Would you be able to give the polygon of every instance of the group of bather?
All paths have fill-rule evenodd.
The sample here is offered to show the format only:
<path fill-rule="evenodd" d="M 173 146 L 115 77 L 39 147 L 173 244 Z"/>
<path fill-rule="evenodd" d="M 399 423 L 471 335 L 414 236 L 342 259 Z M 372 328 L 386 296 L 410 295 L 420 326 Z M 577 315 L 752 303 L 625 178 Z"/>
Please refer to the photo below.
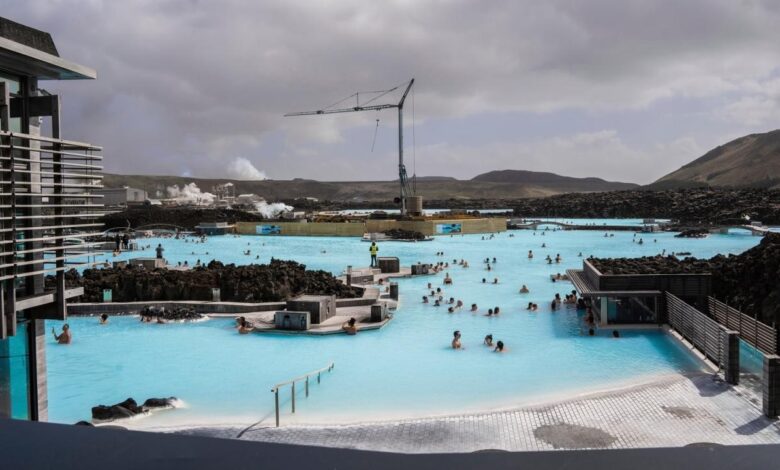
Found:
<path fill-rule="evenodd" d="M 487 334 L 484 338 L 482 345 L 493 348 L 493 351 L 499 353 L 508 352 L 503 341 L 499 340 L 494 344 L 492 334 Z M 453 338 L 451 342 L 451 348 L 457 350 L 461 350 L 465 349 L 462 343 L 462 336 L 460 331 L 456 330 L 453 334 Z"/>

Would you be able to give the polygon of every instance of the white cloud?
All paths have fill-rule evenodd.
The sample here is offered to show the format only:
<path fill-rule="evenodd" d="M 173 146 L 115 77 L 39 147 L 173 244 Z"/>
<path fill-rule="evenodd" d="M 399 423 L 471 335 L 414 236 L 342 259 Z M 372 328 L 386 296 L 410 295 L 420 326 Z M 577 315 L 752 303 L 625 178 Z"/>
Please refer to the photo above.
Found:
<path fill-rule="evenodd" d="M 777 84 L 771 81 L 780 63 L 780 9 L 774 0 L 676 0 L 502 1 L 478 2 L 427 0 L 376 3 L 359 0 L 335 0 L 323 3 L 295 0 L 197 2 L 190 0 L 27 2 L 0 0 L 0 10 L 13 12 L 14 20 L 51 32 L 63 57 L 98 69 L 98 81 L 45 82 L 44 87 L 63 96 L 66 137 L 104 145 L 107 172 L 181 174 L 185 169 L 198 176 L 227 176 L 226 156 L 261 154 L 268 157 L 262 172 L 275 177 L 307 176 L 328 179 L 372 177 L 371 165 L 348 165 L 343 146 L 356 126 L 373 123 L 374 113 L 352 113 L 335 117 L 283 118 L 285 112 L 321 108 L 353 92 L 386 87 L 416 76 L 416 118 L 427 123 L 492 113 L 551 114 L 553 126 L 560 113 L 573 110 L 612 119 L 604 128 L 619 127 L 627 113 L 636 113 L 636 135 L 591 144 L 618 153 L 621 147 L 650 149 L 689 134 L 708 143 L 713 132 L 685 122 L 686 129 L 651 131 L 653 122 L 667 118 L 646 111 L 657 103 L 674 102 L 683 114 L 691 107 L 707 119 L 746 127 L 778 123 Z M 608 175 L 622 163 L 605 160 L 596 151 L 589 172 Z M 498 167 L 501 161 L 490 159 L 497 145 L 483 145 L 478 173 Z M 561 153 L 550 169 L 580 166 L 586 155 Z M 446 137 L 449 148 L 469 147 L 469 135 L 458 128 Z M 645 179 L 641 161 L 634 172 L 622 172 L 629 180 Z M 467 160 L 462 167 L 444 169 L 463 173 L 472 162 Z M 242 173 L 254 174 L 251 163 L 240 168 Z M 572 129 L 560 130 L 563 140 L 571 138 Z M 691 99 L 705 102 L 703 110 L 690 104 Z M 512 140 L 511 129 L 495 140 Z M 529 142 L 523 145 L 531 150 L 539 143 Z"/>
<path fill-rule="evenodd" d="M 241 180 L 262 180 L 266 179 L 266 174 L 262 171 L 258 170 L 247 158 L 241 157 L 237 157 L 227 165 L 226 176 L 230 178 Z"/>
<path fill-rule="evenodd" d="M 580 133 L 529 142 L 495 142 L 485 147 L 457 146 L 438 144 L 419 149 L 419 153 L 427 155 L 422 164 L 418 162 L 418 175 L 440 175 L 455 164 L 463 172 L 457 176 L 467 178 L 485 171 L 483 161 L 491 160 L 491 169 L 516 169 L 551 172 L 574 177 L 598 177 L 613 181 L 633 181 L 644 184 L 649 183 L 680 166 L 679 161 L 687 162 L 701 155 L 701 149 L 693 138 L 685 137 L 646 148 L 626 145 L 615 130 L 603 130 L 589 133 Z"/>

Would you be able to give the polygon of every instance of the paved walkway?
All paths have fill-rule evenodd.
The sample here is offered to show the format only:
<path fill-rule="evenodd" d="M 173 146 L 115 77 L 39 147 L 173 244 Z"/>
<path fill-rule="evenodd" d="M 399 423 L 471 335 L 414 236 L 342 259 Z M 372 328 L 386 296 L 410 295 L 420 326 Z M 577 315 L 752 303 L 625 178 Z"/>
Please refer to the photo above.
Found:
<path fill-rule="evenodd" d="M 245 431 L 240 439 L 259 441 L 412 453 L 469 452 L 486 449 L 521 451 L 598 448 L 675 447 L 701 442 L 725 444 L 747 444 L 780 443 L 780 427 L 777 422 L 763 417 L 760 410 L 760 402 L 748 388 L 729 386 L 711 375 L 666 378 L 652 384 L 603 393 L 550 405 L 481 414 L 329 426 L 256 427 Z M 183 433 L 235 438 L 243 429 L 235 427 L 191 429 Z"/>

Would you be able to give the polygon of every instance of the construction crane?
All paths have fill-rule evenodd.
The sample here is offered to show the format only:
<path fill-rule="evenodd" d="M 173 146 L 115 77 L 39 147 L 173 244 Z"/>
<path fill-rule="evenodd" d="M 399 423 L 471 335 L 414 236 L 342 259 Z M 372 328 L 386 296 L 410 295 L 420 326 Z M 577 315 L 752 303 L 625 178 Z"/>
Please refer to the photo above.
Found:
<path fill-rule="evenodd" d="M 377 95 L 362 104 L 360 102 L 360 91 L 334 104 L 320 110 L 288 113 L 283 116 L 287 117 L 298 116 L 319 115 L 366 111 L 380 111 L 386 109 L 398 108 L 398 167 L 400 187 L 399 201 L 401 205 L 401 216 L 407 216 L 407 197 L 415 193 L 409 188 L 408 179 L 404 163 L 403 146 L 403 111 L 404 103 L 414 83 L 414 77 L 408 82 L 387 90 L 368 92 L 363 92 L 363 94 L 375 94 Z M 405 84 L 406 86 L 399 102 L 395 104 L 371 104 L 371 103 L 384 96 L 403 87 Z M 332 107 L 347 100 L 356 97 L 356 106 L 348 108 L 334 108 Z"/>

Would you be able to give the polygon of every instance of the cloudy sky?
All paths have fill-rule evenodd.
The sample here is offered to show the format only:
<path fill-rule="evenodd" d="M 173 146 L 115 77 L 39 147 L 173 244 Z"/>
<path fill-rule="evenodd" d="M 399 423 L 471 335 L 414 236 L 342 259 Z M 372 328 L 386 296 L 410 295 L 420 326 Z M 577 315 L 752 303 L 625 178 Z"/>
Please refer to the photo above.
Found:
<path fill-rule="evenodd" d="M 97 82 L 43 82 L 43 88 L 63 95 L 65 137 L 104 145 L 108 173 L 287 179 L 295 177 L 329 180 L 393 179 L 397 168 L 397 117 L 394 110 L 294 118 L 282 118 L 284 112 L 322 108 L 357 91 L 386 89 L 416 77 L 416 86 L 405 112 L 408 173 L 469 178 L 486 171 L 511 168 L 648 183 L 733 137 L 780 128 L 780 2 L 773 0 L 571 0 L 507 1 L 409 0 L 399 1 L 199 0 L 0 0 L 2 16 L 52 33 L 62 57 L 97 69 Z"/>

